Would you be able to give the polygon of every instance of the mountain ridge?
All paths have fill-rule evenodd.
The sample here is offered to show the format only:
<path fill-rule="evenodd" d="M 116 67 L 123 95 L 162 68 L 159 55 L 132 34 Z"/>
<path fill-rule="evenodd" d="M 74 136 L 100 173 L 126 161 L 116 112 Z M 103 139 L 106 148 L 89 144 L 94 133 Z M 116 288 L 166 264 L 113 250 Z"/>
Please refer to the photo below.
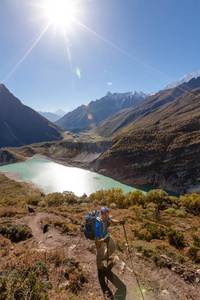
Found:
<path fill-rule="evenodd" d="M 31 108 L 22 104 L 22 102 L 17 98 L 8 90 L 4 84 L 0 84 L 0 108 L 1 106 L 0 115 L 0 147 L 20 146 L 37 142 L 47 141 L 58 140 L 62 138 L 62 132 L 58 125 L 52 123 L 47 120 Z"/>
<path fill-rule="evenodd" d="M 64 128 L 65 130 L 69 130 L 75 132 L 87 130 L 92 128 L 98 124 L 110 115 L 120 110 L 134 105 L 142 101 L 148 95 L 141 92 L 114 93 L 112 94 L 109 92 L 102 98 L 90 102 L 88 105 L 82 105 L 77 108 L 71 112 L 67 113 L 67 114 L 55 123 Z"/>
<path fill-rule="evenodd" d="M 135 121 L 138 118 L 145 114 L 150 114 L 153 110 L 158 108 L 168 103 L 172 102 L 184 94 L 186 94 L 192 90 L 200 87 L 200 77 L 196 78 L 198 79 L 192 78 L 188 83 L 184 83 L 174 88 L 166 90 L 162 90 L 153 95 L 152 95 L 133 107 L 125 110 L 118 114 L 117 113 L 112 115 L 105 120 L 100 123 L 98 127 L 98 133 L 103 136 L 108 137 L 118 134 L 122 129 L 130 123 Z"/>
<path fill-rule="evenodd" d="M 192 79 L 195 78 L 195 79 L 200 76 L 200 71 L 196 71 L 198 72 L 194 72 L 192 73 L 186 74 L 180 79 L 172 82 L 167 85 L 164 89 L 170 89 L 175 87 L 181 84 L 186 82 L 186 83 Z"/>

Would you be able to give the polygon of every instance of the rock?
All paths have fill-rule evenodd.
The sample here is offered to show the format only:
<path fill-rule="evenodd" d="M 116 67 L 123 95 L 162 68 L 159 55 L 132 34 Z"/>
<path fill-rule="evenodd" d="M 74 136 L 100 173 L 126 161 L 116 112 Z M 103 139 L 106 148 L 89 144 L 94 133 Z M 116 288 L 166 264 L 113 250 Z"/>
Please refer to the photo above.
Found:
<path fill-rule="evenodd" d="M 38 244 L 40 244 L 45 243 L 43 241 L 39 241 Z"/>
<path fill-rule="evenodd" d="M 52 235 L 48 235 L 48 238 L 52 238 Z"/>
<path fill-rule="evenodd" d="M 139 257 L 143 257 L 142 253 L 136 253 L 135 255 Z"/>
<path fill-rule="evenodd" d="M 114 264 L 115 264 L 119 263 L 120 259 L 119 260 L 119 256 L 116 255 L 113 260 Z"/>
<path fill-rule="evenodd" d="M 72 250 L 76 248 L 76 244 L 75 246 L 74 244 L 70 246 L 69 249 Z"/>
<path fill-rule="evenodd" d="M 200 269 L 197 269 L 196 273 L 197 272 L 199 275 L 200 273 Z"/>
<path fill-rule="evenodd" d="M 164 295 L 169 295 L 169 292 L 166 290 L 162 290 L 161 294 Z"/>
<path fill-rule="evenodd" d="M 126 265 L 123 261 L 121 264 L 121 273 L 123 274 L 125 270 Z"/>
<path fill-rule="evenodd" d="M 67 288 L 69 284 L 69 281 L 68 280 L 64 282 L 59 284 L 59 288 Z"/>

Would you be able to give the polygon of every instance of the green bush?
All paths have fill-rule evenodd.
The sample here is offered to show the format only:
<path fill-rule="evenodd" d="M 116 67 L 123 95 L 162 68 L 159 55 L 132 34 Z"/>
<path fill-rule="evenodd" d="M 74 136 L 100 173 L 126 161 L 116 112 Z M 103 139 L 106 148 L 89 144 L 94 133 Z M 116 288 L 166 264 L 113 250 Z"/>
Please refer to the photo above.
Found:
<path fill-rule="evenodd" d="M 35 206 L 38 206 L 38 204 L 41 200 L 39 196 L 37 195 L 32 195 L 28 197 L 27 200 L 27 204 Z"/>
<path fill-rule="evenodd" d="M 82 289 L 83 285 L 87 280 L 82 268 L 79 263 L 73 259 L 69 259 L 65 261 L 65 267 L 64 274 L 65 278 L 69 281 L 68 289 L 73 293 L 78 295 L 78 291 Z"/>
<path fill-rule="evenodd" d="M 193 234 L 192 233 L 192 237 L 194 246 L 200 247 L 200 239 L 197 235 Z"/>
<path fill-rule="evenodd" d="M 127 196 L 125 201 L 126 203 L 126 207 L 128 207 L 136 205 L 142 205 L 144 208 L 145 200 L 145 196 L 141 190 L 137 190 L 133 192 L 129 195 L 127 194 L 128 198 Z"/>
<path fill-rule="evenodd" d="M 135 236 L 137 237 L 141 240 L 145 240 L 149 242 L 153 239 L 162 239 L 163 236 L 165 236 L 165 233 L 163 229 L 159 226 L 155 224 L 147 223 L 142 228 L 136 229 L 133 230 Z"/>
<path fill-rule="evenodd" d="M 151 239 L 161 239 L 164 235 L 165 237 L 165 233 L 163 229 L 161 228 L 163 227 L 158 226 L 155 224 L 149 224 L 151 223 L 147 224 L 147 228 L 151 236 Z"/>
<path fill-rule="evenodd" d="M 148 203 L 151 202 L 152 202 L 158 205 L 158 209 L 160 209 L 160 210 L 164 209 L 166 202 L 170 201 L 169 200 L 169 197 L 167 193 L 164 191 L 160 189 L 156 189 L 158 190 L 150 190 L 145 196 L 145 198 Z"/>
<path fill-rule="evenodd" d="M 63 194 L 61 193 L 50 193 L 52 194 L 48 194 L 47 197 L 47 205 L 51 207 L 56 207 L 61 205 L 65 202 L 65 198 Z"/>
<path fill-rule="evenodd" d="M 195 247 L 191 247 L 188 251 L 188 255 L 190 259 L 196 263 L 199 263 L 200 261 L 200 256 L 199 258 L 198 253 L 200 249 L 200 248 Z"/>
<path fill-rule="evenodd" d="M 172 215 L 176 215 L 176 209 L 175 209 L 171 207 L 167 209 L 166 212 L 167 213 L 168 213 Z"/>
<path fill-rule="evenodd" d="M 184 236 L 183 234 L 173 229 L 169 229 L 166 233 L 166 235 L 168 239 L 170 245 L 174 246 L 178 249 L 183 249 L 185 245 L 185 241 Z"/>
<path fill-rule="evenodd" d="M 196 194 L 198 193 L 193 193 L 191 194 L 186 194 L 185 196 L 181 196 L 180 199 L 183 203 L 183 204 L 188 212 L 193 214 L 195 215 L 199 215 L 200 213 L 200 195 Z"/>

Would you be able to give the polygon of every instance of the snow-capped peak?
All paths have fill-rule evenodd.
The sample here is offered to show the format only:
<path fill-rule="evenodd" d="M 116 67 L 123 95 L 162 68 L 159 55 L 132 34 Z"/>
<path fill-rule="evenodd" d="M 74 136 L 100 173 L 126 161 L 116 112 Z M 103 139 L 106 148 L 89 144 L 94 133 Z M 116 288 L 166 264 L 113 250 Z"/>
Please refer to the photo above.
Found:
<path fill-rule="evenodd" d="M 200 77 L 200 71 L 196 71 L 198 72 L 190 73 L 185 75 L 179 80 L 178 81 L 174 81 L 168 84 L 164 89 L 170 89 L 175 87 L 181 84 L 189 81 L 193 78 L 197 79 L 195 78 Z"/>

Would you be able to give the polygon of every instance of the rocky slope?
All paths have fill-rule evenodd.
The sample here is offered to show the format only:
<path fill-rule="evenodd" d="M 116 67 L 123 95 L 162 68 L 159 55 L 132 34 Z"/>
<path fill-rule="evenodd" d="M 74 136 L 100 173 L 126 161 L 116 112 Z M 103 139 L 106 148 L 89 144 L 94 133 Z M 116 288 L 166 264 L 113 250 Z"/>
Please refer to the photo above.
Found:
<path fill-rule="evenodd" d="M 22 104 L 20 100 L 18 99 L 12 94 L 9 91 L 3 84 L 0 84 L 0 147 L 5 147 L 20 146 L 36 142 L 58 140 L 62 138 L 61 129 L 56 125 L 50 122 L 32 109 Z"/>
<path fill-rule="evenodd" d="M 168 189 L 179 193 L 190 192 L 200 192 L 200 110 L 199 102 L 200 100 L 200 88 L 194 89 L 189 93 L 181 97 L 158 108 L 154 108 L 136 119 L 123 128 L 118 136 L 113 140 L 113 144 L 110 150 L 98 161 L 97 171 L 110 176 L 129 184 L 141 184 Z"/>

